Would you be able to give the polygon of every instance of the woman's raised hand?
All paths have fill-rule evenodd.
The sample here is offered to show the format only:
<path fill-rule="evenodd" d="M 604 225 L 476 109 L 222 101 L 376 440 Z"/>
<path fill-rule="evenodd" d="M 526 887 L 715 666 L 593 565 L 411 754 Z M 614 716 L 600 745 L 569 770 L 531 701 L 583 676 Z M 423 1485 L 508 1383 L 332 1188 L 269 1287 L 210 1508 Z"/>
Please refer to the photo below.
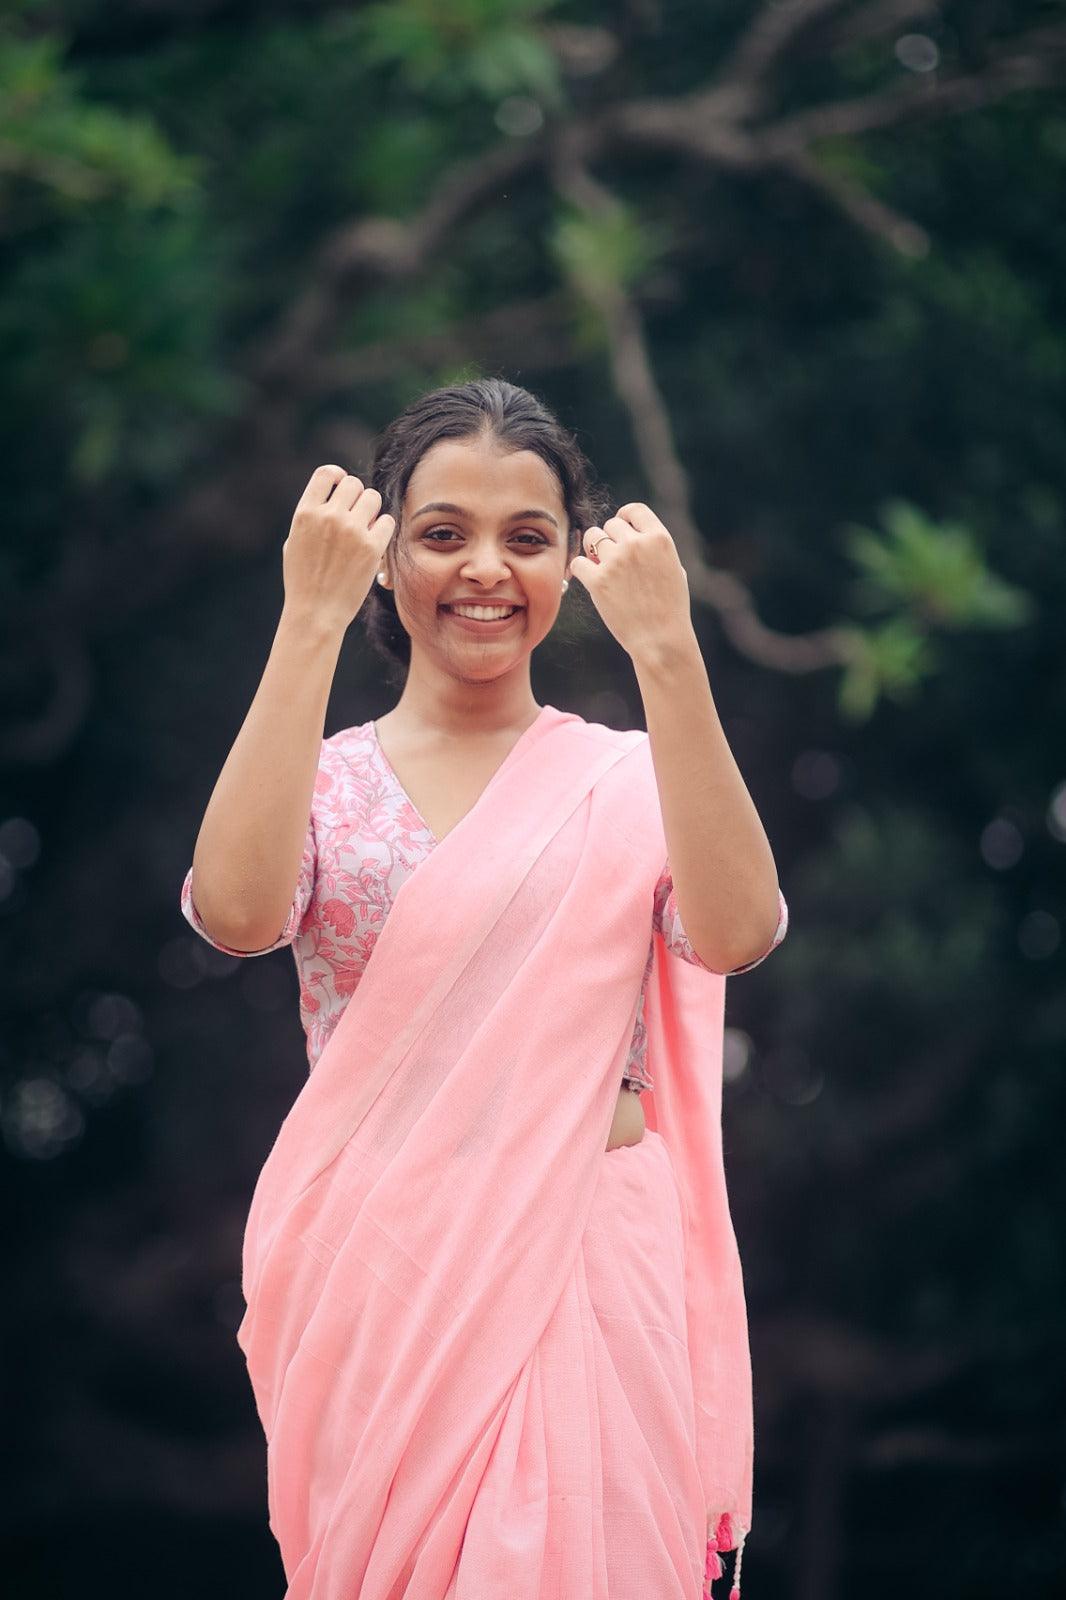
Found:
<path fill-rule="evenodd" d="M 321 465 L 313 473 L 297 505 L 283 550 L 283 577 L 286 610 L 345 630 L 364 602 L 396 527 L 394 516 L 380 514 L 382 495 L 336 465 Z"/>

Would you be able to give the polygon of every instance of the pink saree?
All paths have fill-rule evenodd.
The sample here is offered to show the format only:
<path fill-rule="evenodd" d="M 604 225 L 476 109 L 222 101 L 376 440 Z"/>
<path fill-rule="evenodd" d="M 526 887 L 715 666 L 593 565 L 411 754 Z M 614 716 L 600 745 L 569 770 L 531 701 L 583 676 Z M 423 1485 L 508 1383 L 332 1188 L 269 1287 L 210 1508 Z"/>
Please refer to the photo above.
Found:
<path fill-rule="evenodd" d="M 751 1374 L 741 1269 L 727 1202 L 720 1131 L 724 978 L 669 956 L 659 935 L 644 1009 L 653 1088 L 642 1096 L 648 1128 L 641 1144 L 605 1151 L 647 956 L 651 897 L 667 854 L 647 734 L 615 731 L 546 705 L 509 754 L 474 807 L 401 886 L 356 991 L 284 1121 L 255 1187 L 244 1240 L 243 1285 L 247 1308 L 238 1332 L 267 1442 L 268 1508 L 293 1600 L 696 1600 L 719 1566 L 716 1551 L 741 1547 L 751 1518 L 753 1444 Z"/>

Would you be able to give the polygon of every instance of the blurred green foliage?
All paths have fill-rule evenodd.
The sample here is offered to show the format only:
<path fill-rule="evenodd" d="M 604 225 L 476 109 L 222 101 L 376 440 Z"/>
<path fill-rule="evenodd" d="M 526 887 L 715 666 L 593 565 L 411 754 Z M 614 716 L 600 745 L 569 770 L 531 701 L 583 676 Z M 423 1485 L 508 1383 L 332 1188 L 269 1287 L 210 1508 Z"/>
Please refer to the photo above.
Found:
<path fill-rule="evenodd" d="M 402 83 L 415 92 L 447 104 L 473 94 L 493 103 L 512 93 L 525 92 L 538 95 L 548 106 L 562 107 L 564 96 L 557 60 L 535 24 L 552 9 L 553 0 L 453 0 L 445 7 L 428 0 L 382 0 L 359 11 L 353 41 L 370 67 L 381 65 L 394 67 Z"/>

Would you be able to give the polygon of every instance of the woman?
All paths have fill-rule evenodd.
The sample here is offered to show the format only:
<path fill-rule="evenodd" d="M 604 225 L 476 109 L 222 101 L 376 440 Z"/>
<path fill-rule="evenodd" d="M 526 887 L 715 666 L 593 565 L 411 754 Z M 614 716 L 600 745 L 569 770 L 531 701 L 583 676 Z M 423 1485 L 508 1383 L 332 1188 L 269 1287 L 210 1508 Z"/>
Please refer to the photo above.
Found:
<path fill-rule="evenodd" d="M 382 433 L 366 485 L 337 466 L 319 467 L 298 504 L 284 552 L 285 606 L 262 683 L 209 803 L 181 898 L 184 915 L 206 939 L 237 956 L 294 944 L 311 1069 L 257 1181 L 244 1241 L 242 1345 L 267 1441 L 269 1511 L 293 1600 L 651 1600 L 693 1600 L 722 1569 L 717 1551 L 737 1549 L 733 1595 L 751 1510 L 751 1388 L 743 1289 L 721 1166 L 720 1112 L 724 974 L 753 967 L 783 938 L 788 919 L 767 840 L 720 728 L 689 616 L 686 579 L 667 529 L 640 503 L 607 518 L 578 445 L 531 394 L 494 378 L 424 394 Z M 649 729 L 618 732 L 533 699 L 530 654 L 553 626 L 571 574 L 634 662 Z M 384 717 L 322 739 L 326 703 L 345 627 L 366 603 L 372 637 L 405 671 L 400 699 Z"/>

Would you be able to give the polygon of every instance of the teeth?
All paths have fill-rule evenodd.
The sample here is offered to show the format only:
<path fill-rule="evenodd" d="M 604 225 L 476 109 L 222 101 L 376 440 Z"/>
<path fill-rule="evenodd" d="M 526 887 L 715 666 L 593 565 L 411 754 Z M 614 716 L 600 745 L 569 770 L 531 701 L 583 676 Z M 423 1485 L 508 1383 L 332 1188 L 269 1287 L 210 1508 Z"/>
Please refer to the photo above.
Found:
<path fill-rule="evenodd" d="M 482 620 L 490 620 L 509 615 L 516 607 L 496 607 L 465 605 L 457 605 L 450 608 L 455 614 Z"/>

